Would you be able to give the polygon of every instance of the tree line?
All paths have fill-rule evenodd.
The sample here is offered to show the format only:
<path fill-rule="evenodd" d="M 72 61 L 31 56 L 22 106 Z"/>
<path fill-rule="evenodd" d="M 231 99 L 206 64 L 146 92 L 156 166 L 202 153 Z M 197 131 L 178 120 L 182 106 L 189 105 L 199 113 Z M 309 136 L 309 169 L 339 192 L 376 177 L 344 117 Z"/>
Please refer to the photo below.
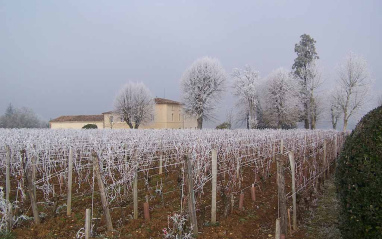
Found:
<path fill-rule="evenodd" d="M 48 128 L 48 123 L 39 118 L 33 110 L 29 108 L 24 107 L 20 108 L 16 108 L 11 104 L 10 103 L 4 114 L 5 115 L 0 116 L 0 128 Z"/>
<path fill-rule="evenodd" d="M 231 74 L 226 74 L 218 59 L 207 57 L 196 60 L 182 76 L 181 82 L 185 111 L 197 117 L 198 121 L 198 128 L 202 128 L 203 119 L 211 119 L 223 92 L 227 89 L 227 80 L 231 80 L 229 87 L 237 99 L 235 116 L 238 121 L 245 122 L 248 129 L 265 128 L 276 128 L 285 129 L 296 128 L 298 122 L 303 122 L 306 129 L 316 129 L 317 121 L 325 115 L 325 111 L 328 111 L 333 129 L 337 128 L 338 119 L 343 119 L 343 130 L 346 131 L 349 119 L 362 109 L 367 101 L 367 96 L 371 83 L 368 67 L 366 60 L 351 52 L 338 67 L 335 87 L 330 92 L 320 93 L 319 89 L 324 83 L 321 70 L 318 66 L 317 60 L 319 59 L 315 46 L 316 41 L 306 33 L 300 36 L 300 42 L 295 45 L 295 51 L 297 55 L 291 70 L 280 68 L 273 71 L 266 77 L 261 78 L 259 72 L 247 65 L 242 69 L 234 69 Z M 232 122 L 226 122 L 222 125 L 230 126 Z M 329 102 L 329 107 L 325 107 L 325 101 Z M 232 119 L 231 112 L 228 118 Z"/>
<path fill-rule="evenodd" d="M 319 67 L 317 62 L 319 58 L 315 46 L 316 41 L 307 34 L 302 34 L 294 49 L 297 55 L 291 69 L 281 68 L 274 70 L 267 76 L 262 78 L 257 70 L 248 65 L 241 69 L 235 69 L 228 75 L 217 58 L 205 57 L 196 60 L 183 74 L 181 78 L 182 101 L 185 112 L 197 118 L 197 128 L 202 129 L 204 120 L 215 119 L 215 112 L 221 100 L 223 92 L 230 91 L 236 98 L 235 111 L 230 111 L 227 116 L 227 121 L 216 128 L 230 128 L 234 121 L 245 124 L 248 129 L 271 128 L 287 129 L 296 128 L 298 122 L 303 122 L 306 129 L 315 129 L 319 119 L 329 115 L 333 130 L 337 128 L 337 124 L 340 118 L 343 122 L 343 130 L 346 131 L 349 119 L 362 109 L 367 101 L 367 96 L 371 83 L 368 67 L 366 60 L 351 52 L 338 67 L 335 87 L 329 92 L 322 93 L 320 89 L 324 82 L 322 71 Z M 131 128 L 137 128 L 142 124 L 150 121 L 154 112 L 153 101 L 151 93 L 143 83 L 137 83 L 129 82 L 119 93 L 115 100 L 115 112 L 119 113 Z"/>

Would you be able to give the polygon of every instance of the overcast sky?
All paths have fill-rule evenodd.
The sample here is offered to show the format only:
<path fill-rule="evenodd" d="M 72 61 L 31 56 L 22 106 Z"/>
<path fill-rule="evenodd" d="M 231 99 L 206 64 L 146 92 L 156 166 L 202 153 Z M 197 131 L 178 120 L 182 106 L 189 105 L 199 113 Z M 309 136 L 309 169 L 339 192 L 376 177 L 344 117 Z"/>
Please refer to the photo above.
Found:
<path fill-rule="evenodd" d="M 382 1 L 295 1 L 138 1 L 32 1 L 0 0 L 0 115 L 10 103 L 17 107 L 30 107 L 47 121 L 62 115 L 97 114 L 111 110 L 116 93 L 127 81 L 140 81 L 146 84 L 155 96 L 181 101 L 180 80 L 182 74 L 193 61 L 204 56 L 218 57 L 228 74 L 234 68 L 243 68 L 247 63 L 260 72 L 262 78 L 278 67 L 291 68 L 295 58 L 294 45 L 298 43 L 302 34 L 307 33 L 317 41 L 316 48 L 328 87 L 336 77 L 335 68 L 350 51 L 362 56 L 368 61 L 372 77 L 375 81 L 374 92 L 380 94 L 382 90 L 382 43 Z M 229 91 L 223 99 L 218 117 L 223 122 L 226 110 L 235 105 Z"/>

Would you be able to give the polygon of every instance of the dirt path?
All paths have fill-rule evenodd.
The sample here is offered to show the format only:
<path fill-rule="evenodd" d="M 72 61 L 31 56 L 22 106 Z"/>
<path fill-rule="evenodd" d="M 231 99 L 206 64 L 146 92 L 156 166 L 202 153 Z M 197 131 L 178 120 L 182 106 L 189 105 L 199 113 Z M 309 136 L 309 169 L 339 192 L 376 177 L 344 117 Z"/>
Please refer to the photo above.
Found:
<path fill-rule="evenodd" d="M 307 214 L 304 219 L 306 223 L 301 227 L 305 234 L 305 238 L 312 239 L 342 239 L 340 232 L 338 228 L 338 220 L 339 206 L 338 201 L 336 197 L 336 188 L 334 182 L 334 175 L 331 178 L 325 181 L 324 191 L 322 195 L 318 198 L 318 204 L 317 208 Z"/>

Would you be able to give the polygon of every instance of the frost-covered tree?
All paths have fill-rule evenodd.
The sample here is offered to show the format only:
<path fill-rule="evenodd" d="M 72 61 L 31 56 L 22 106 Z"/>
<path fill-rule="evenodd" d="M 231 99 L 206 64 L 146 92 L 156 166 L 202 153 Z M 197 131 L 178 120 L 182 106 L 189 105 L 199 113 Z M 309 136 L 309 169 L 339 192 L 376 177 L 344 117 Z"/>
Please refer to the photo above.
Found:
<path fill-rule="evenodd" d="M 333 129 L 336 130 L 337 125 L 339 117 L 340 117 L 341 113 L 341 109 L 336 99 L 337 99 L 335 94 L 337 93 L 335 91 L 331 93 L 330 98 L 330 117 Z"/>
<path fill-rule="evenodd" d="M 252 129 L 257 128 L 258 124 L 257 108 L 258 106 L 258 88 L 260 76 L 259 78 L 259 72 L 254 70 L 247 64 L 243 70 L 239 69 L 234 69 L 232 75 L 233 83 L 234 95 L 238 97 L 238 101 L 237 105 L 245 115 L 246 120 L 248 129 Z"/>
<path fill-rule="evenodd" d="M 234 117 L 234 113 L 232 108 L 230 108 L 230 109 L 226 111 L 226 122 L 230 125 L 230 129 L 233 128 Z"/>
<path fill-rule="evenodd" d="M 316 123 L 321 114 L 323 110 L 321 97 L 318 93 L 319 87 L 323 84 L 322 73 L 321 69 L 317 66 L 317 62 L 318 61 L 314 60 L 307 64 L 306 68 L 301 69 L 303 75 L 310 75 L 306 80 L 306 86 L 307 92 L 303 94 L 304 100 L 307 104 L 307 109 L 309 122 L 311 130 L 316 128 Z"/>
<path fill-rule="evenodd" d="M 114 102 L 114 112 L 122 116 L 124 120 L 129 126 L 132 129 L 138 129 L 141 124 L 150 122 L 154 113 L 154 101 L 152 95 L 150 91 L 143 83 L 139 83 L 129 82 L 123 87 L 117 95 Z"/>
<path fill-rule="evenodd" d="M 187 114 L 194 115 L 197 119 L 198 130 L 202 128 L 203 120 L 213 118 L 215 108 L 221 97 L 221 95 L 225 88 L 226 74 L 218 59 L 207 57 L 202 57 L 204 58 L 197 59 L 184 73 L 181 79 L 181 85 L 183 97 L 184 108 Z"/>
<path fill-rule="evenodd" d="M 25 107 L 19 108 L 14 108 L 11 103 L 6 110 L 4 115 L 0 117 L 0 128 L 44 128 L 48 127 L 48 124 L 44 121 L 31 109 Z"/>
<path fill-rule="evenodd" d="M 283 68 L 280 68 L 270 73 L 266 80 L 264 88 L 264 94 L 262 97 L 263 110 L 264 114 L 263 116 L 266 123 L 268 127 L 275 128 L 295 128 L 299 117 L 299 102 L 298 93 L 292 76 L 289 71 Z"/>
<path fill-rule="evenodd" d="M 309 81 L 312 77 L 312 73 L 309 69 L 310 64 L 315 60 L 319 58 L 316 51 L 315 46 L 316 41 L 307 34 L 304 34 L 300 36 L 301 39 L 299 43 L 295 45 L 295 51 L 298 57 L 294 61 L 292 68 L 294 70 L 294 74 L 299 83 L 300 89 L 300 100 L 303 105 L 304 109 L 303 119 L 305 128 L 309 130 L 310 120 L 310 97 L 308 85 Z"/>
<path fill-rule="evenodd" d="M 368 98 L 367 96 L 371 82 L 369 78 L 369 72 L 367 63 L 365 59 L 352 53 L 350 53 L 339 67 L 338 70 L 337 89 L 334 98 L 335 103 L 340 109 L 343 116 L 343 131 L 346 131 L 348 123 L 350 117 L 354 116 L 365 104 Z"/>

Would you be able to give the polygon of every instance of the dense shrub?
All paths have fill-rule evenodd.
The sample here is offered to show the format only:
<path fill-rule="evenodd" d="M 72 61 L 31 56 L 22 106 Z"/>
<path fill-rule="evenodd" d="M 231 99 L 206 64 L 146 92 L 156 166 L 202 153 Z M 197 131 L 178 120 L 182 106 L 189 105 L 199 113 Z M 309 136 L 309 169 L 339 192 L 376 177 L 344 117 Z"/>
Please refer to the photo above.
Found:
<path fill-rule="evenodd" d="M 225 122 L 221 124 L 217 126 L 216 125 L 216 129 L 231 129 L 231 124 L 227 122 Z"/>
<path fill-rule="evenodd" d="M 87 124 L 83 126 L 82 129 L 97 129 L 98 128 L 96 124 Z"/>
<path fill-rule="evenodd" d="M 338 165 L 336 173 L 336 183 L 340 204 L 340 228 L 343 238 L 382 238 L 382 105 L 363 117 L 351 134 L 346 140 L 343 150 L 338 161 Z"/>

